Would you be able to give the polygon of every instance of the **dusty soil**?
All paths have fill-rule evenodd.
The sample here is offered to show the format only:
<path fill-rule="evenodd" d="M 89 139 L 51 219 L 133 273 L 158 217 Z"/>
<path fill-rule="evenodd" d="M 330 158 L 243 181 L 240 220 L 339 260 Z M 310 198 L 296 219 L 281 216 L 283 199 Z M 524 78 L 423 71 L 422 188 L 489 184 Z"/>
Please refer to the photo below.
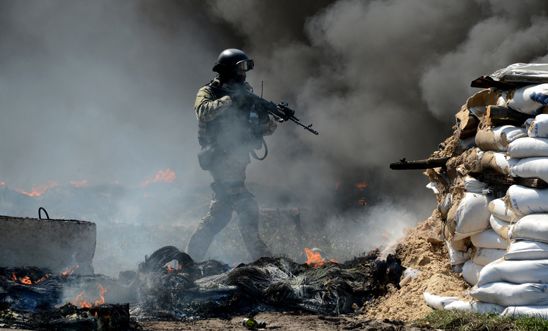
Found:
<path fill-rule="evenodd" d="M 465 299 L 472 299 L 464 292 L 470 287 L 459 274 L 452 272 L 448 257 L 448 252 L 441 238 L 442 223 L 434 212 L 432 217 L 421 223 L 414 229 L 409 230 L 405 238 L 401 240 L 396 251 L 405 267 L 419 270 L 420 274 L 414 278 L 402 279 L 400 289 L 393 289 L 390 293 L 367 304 L 365 316 L 370 319 L 381 320 L 388 318 L 394 320 L 413 321 L 424 317 L 433 310 L 426 305 L 423 298 L 423 293 L 427 291 L 433 294 L 445 296 L 453 296 Z"/>
<path fill-rule="evenodd" d="M 471 299 L 465 292 L 469 288 L 460 275 L 451 271 L 447 250 L 441 238 L 442 224 L 435 213 L 431 217 L 410 230 L 397 246 L 396 252 L 405 267 L 412 268 L 421 272 L 414 278 L 402 279 L 400 289 L 393 288 L 388 294 L 367 304 L 363 314 L 348 316 L 329 317 L 314 315 L 291 313 L 260 313 L 255 318 L 266 322 L 266 329 L 293 330 L 420 330 L 410 326 L 410 322 L 423 318 L 433 310 L 424 303 L 423 295 L 425 291 L 438 295 L 455 296 L 464 299 Z M 144 329 L 153 331 L 170 330 L 246 330 L 242 325 L 243 315 L 228 320 L 220 319 L 211 319 L 194 321 L 152 322 L 145 322 L 141 323 Z"/>
<path fill-rule="evenodd" d="M 260 320 L 266 322 L 266 330 L 278 330 L 291 331 L 314 330 L 322 331 L 333 330 L 375 330 L 380 331 L 385 330 L 396 331 L 403 330 L 408 331 L 423 330 L 421 329 L 407 326 L 400 322 L 380 321 L 369 321 L 360 316 L 349 316 L 327 317 L 315 315 L 307 315 L 291 313 L 262 313 L 255 316 L 255 320 Z M 217 319 L 211 319 L 194 321 L 152 322 L 146 322 L 140 323 L 145 330 L 158 331 L 195 330 L 205 331 L 210 330 L 248 330 L 242 324 L 244 316 L 238 316 L 229 320 Z"/>

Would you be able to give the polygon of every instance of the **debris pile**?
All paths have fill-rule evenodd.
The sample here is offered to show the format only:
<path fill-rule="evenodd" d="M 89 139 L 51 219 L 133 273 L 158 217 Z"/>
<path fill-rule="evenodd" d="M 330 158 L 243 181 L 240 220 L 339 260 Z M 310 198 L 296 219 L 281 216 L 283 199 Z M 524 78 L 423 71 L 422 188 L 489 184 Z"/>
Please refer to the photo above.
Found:
<path fill-rule="evenodd" d="M 0 327 L 48 330 L 127 330 L 131 328 L 128 304 L 105 304 L 105 294 L 111 291 L 124 301 L 123 288 L 119 286 L 111 279 L 101 276 L 87 276 L 65 273 L 55 274 L 48 270 L 34 267 L 27 267 L 23 268 L 0 268 Z"/>
<path fill-rule="evenodd" d="M 322 266 L 296 263 L 285 257 L 264 257 L 250 264 L 242 264 L 232 269 L 225 265 L 216 261 L 194 262 L 191 257 L 172 246 L 167 246 L 155 252 L 141 264 L 134 283 L 139 292 L 140 302 L 132 308 L 131 314 L 140 320 L 224 317 L 268 311 L 290 311 L 295 310 L 327 315 L 334 315 L 353 312 L 363 306 L 365 302 L 386 293 L 388 286 L 397 286 L 404 269 L 399 260 L 390 255 L 384 260 L 377 259 L 380 252 L 374 251 L 367 255 L 342 263 L 327 261 Z"/>
<path fill-rule="evenodd" d="M 462 277 L 473 287 L 470 293 L 478 302 L 466 302 L 453 298 L 435 296 L 425 293 L 425 299 L 429 305 L 436 308 L 455 309 L 500 313 L 505 315 L 524 314 L 548 316 L 548 91 L 548 65 L 536 64 L 515 64 L 486 77 L 482 77 L 471 83 L 475 87 L 488 87 L 470 97 L 457 114 L 453 135 L 444 141 L 429 159 L 442 160 L 446 163 L 425 171 L 431 182 L 428 186 L 434 191 L 438 204 L 438 214 L 443 224 L 443 233 L 453 271 L 462 273 Z"/>
<path fill-rule="evenodd" d="M 372 320 L 387 320 L 414 321 L 425 317 L 431 310 L 424 301 L 423 296 L 424 291 L 447 296 L 457 296 L 463 299 L 471 299 L 463 293 L 469 286 L 459 274 L 452 272 L 447 256 L 448 252 L 441 235 L 442 224 L 434 211 L 434 215 L 414 228 L 409 230 L 405 237 L 399 243 L 396 250 L 396 256 L 401 259 L 403 265 L 407 268 L 403 275 L 398 288 L 391 288 L 385 296 L 375 299 L 365 305 L 365 317 Z"/>

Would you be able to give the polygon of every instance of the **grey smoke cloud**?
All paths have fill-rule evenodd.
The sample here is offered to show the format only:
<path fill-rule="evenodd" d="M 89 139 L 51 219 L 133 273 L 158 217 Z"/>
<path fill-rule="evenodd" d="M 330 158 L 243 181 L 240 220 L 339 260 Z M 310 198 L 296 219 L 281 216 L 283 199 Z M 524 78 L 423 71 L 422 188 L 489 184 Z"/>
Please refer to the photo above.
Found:
<path fill-rule="evenodd" d="M 541 58 L 547 55 L 548 51 L 547 43 L 548 39 L 548 19 L 546 15 L 548 6 L 545 2 L 537 1 L 514 2 L 510 1 L 491 1 L 485 19 L 478 22 L 470 29 L 465 40 L 453 50 L 445 53 L 439 57 L 434 64 L 425 71 L 420 80 L 422 93 L 430 111 L 440 119 L 449 120 L 451 115 L 457 110 L 459 100 L 465 100 L 474 90 L 468 86 L 471 78 L 486 74 L 516 62 L 541 62 L 546 60 Z"/>
<path fill-rule="evenodd" d="M 137 183 L 160 169 L 171 167 L 182 177 L 194 177 L 202 173 L 194 162 L 197 148 L 195 122 L 192 104 L 196 88 L 204 82 L 209 73 L 212 58 L 223 41 L 223 31 L 212 25 L 204 28 L 201 22 L 207 14 L 201 5 L 191 2 L 164 2 L 164 6 L 156 6 L 150 1 L 15 1 L 2 3 L 3 37 L 0 41 L 0 98 L 2 102 L 2 119 L 0 126 L 3 138 L 0 144 L 0 177 L 10 185 L 27 187 L 51 179 L 63 182 L 74 179 L 88 178 L 92 184 L 118 180 L 124 183 Z M 191 9 L 201 9 L 203 13 L 182 18 Z"/>
<path fill-rule="evenodd" d="M 410 218 L 405 206 L 399 213 L 383 214 L 383 201 L 390 197 L 388 206 L 403 206 L 399 199 L 407 195 L 428 196 L 421 173 L 394 173 L 387 166 L 401 157 L 425 158 L 450 131 L 454 113 L 472 91 L 468 86 L 472 79 L 514 62 L 547 61 L 547 4 L 543 1 L 445 1 L 425 0 L 359 1 L 355 0 L 321 1 L 166 1 L 49 0 L 45 1 L 4 1 L 0 3 L 0 134 L 0 179 L 12 186 L 25 188 L 52 179 L 62 182 L 85 178 L 97 183 L 117 181 L 135 185 L 158 170 L 169 167 L 176 171 L 183 190 L 206 186 L 210 176 L 197 167 L 197 125 L 192 106 L 197 89 L 213 77 L 211 67 L 221 49 L 240 46 L 256 59 L 256 68 L 248 76 L 257 93 L 263 80 L 265 97 L 276 101 L 287 100 L 304 122 L 312 121 L 321 134 L 317 137 L 289 124 L 282 124 L 274 136 L 267 138 L 272 153 L 263 163 L 253 162 L 249 169 L 250 182 L 286 192 L 294 200 L 283 202 L 282 207 L 331 207 L 337 199 L 337 181 L 369 181 L 368 198 L 381 204 L 365 218 Z M 133 197 L 119 202 L 121 216 L 135 213 Z M 276 204 L 265 196 L 258 197 L 263 205 Z M 425 216 L 423 208 L 416 208 L 417 220 Z M 376 227 L 362 226 L 367 233 Z"/>

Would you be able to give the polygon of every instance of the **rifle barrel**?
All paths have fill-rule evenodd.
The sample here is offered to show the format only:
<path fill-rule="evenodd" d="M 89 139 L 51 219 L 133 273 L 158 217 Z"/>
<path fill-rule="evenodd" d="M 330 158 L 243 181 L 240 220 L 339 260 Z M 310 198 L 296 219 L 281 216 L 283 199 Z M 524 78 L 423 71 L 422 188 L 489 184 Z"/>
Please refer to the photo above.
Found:
<path fill-rule="evenodd" d="M 395 170 L 412 170 L 427 169 L 441 167 L 445 167 L 446 164 L 450 157 L 443 158 L 433 158 L 424 160 L 420 160 L 408 161 L 404 159 L 400 160 L 400 162 L 392 163 L 390 165 L 390 169 Z"/>

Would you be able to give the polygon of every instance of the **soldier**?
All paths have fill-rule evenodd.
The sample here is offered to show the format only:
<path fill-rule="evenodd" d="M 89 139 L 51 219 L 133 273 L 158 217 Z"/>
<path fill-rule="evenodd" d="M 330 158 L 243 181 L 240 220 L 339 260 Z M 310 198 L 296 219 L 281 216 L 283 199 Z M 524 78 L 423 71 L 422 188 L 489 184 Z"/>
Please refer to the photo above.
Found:
<path fill-rule="evenodd" d="M 263 136 L 272 134 L 276 128 L 275 122 L 266 112 L 256 111 L 255 106 L 252 102 L 252 88 L 246 81 L 246 72 L 253 69 L 254 63 L 243 51 L 236 49 L 227 49 L 221 52 L 212 70 L 219 74 L 211 82 L 199 89 L 194 106 L 199 123 L 199 142 L 202 149 L 198 157 L 202 169 L 209 171 L 213 178 L 212 189 L 214 194 L 207 214 L 203 219 L 189 241 L 186 252 L 195 260 L 202 260 L 215 235 L 223 229 L 231 219 L 234 210 L 239 216 L 238 226 L 247 249 L 253 259 L 270 255 L 266 246 L 259 236 L 258 228 L 259 214 L 258 206 L 254 197 L 245 186 L 246 168 L 250 161 L 250 154 L 256 158 L 255 149 L 261 148 L 264 143 Z"/>

